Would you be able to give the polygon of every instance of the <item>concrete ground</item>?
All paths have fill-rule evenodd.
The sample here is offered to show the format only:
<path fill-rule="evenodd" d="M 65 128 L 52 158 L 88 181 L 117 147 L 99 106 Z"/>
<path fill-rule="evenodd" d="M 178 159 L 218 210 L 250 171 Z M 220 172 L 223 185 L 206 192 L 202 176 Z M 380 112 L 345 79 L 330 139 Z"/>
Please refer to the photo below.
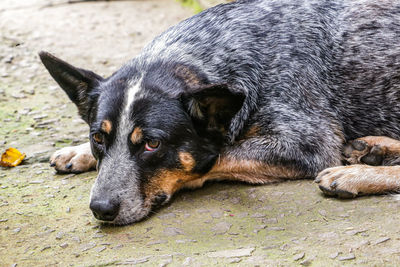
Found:
<path fill-rule="evenodd" d="M 230 264 L 240 266 L 340 266 L 345 265 L 378 266 L 392 266 L 400 264 L 400 202 L 393 196 L 367 197 L 346 201 L 323 197 L 313 181 L 297 181 L 265 186 L 251 186 L 243 184 L 221 183 L 208 184 L 203 189 L 182 192 L 176 195 L 171 204 L 155 212 L 147 220 L 125 227 L 113 227 L 101 225 L 94 219 L 88 207 L 89 191 L 95 177 L 95 172 L 78 175 L 56 175 L 48 163 L 49 155 L 58 148 L 86 142 L 88 128 L 78 116 L 75 108 L 40 64 L 37 54 L 39 50 L 48 50 L 74 64 L 107 76 L 132 57 L 139 53 L 141 47 L 166 28 L 191 15 L 193 10 L 184 8 L 172 0 L 92 2 L 67 4 L 67 0 L 33 0 L 27 1 L 1 0 L 0 8 L 0 151 L 12 146 L 28 154 L 24 164 L 10 169 L 0 168 L 0 266 L 106 266 L 139 264 L 145 266 L 224 266 Z"/>

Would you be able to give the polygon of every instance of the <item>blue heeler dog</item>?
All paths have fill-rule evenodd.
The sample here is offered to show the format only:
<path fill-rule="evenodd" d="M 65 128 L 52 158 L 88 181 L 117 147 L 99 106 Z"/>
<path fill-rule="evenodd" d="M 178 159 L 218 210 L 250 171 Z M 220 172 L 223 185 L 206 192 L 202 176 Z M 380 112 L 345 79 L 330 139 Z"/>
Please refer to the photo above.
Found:
<path fill-rule="evenodd" d="M 147 216 L 152 208 L 167 202 L 176 191 L 182 188 L 201 187 L 205 181 L 213 179 L 237 180 L 254 184 L 263 184 L 291 179 L 315 178 L 324 194 L 345 197 L 389 192 L 400 189 L 400 166 L 376 166 L 397 164 L 400 152 L 400 120 L 400 1 L 354 0 L 245 0 L 211 8 L 176 25 L 153 40 L 139 55 L 108 78 L 103 78 L 92 72 L 74 67 L 44 51 L 40 53 L 41 59 L 52 76 L 77 106 L 81 116 L 90 126 L 90 143 L 62 149 L 51 156 L 51 164 L 60 172 L 84 172 L 97 167 L 99 174 L 92 188 L 90 207 L 97 219 L 121 225 L 135 222 Z"/>

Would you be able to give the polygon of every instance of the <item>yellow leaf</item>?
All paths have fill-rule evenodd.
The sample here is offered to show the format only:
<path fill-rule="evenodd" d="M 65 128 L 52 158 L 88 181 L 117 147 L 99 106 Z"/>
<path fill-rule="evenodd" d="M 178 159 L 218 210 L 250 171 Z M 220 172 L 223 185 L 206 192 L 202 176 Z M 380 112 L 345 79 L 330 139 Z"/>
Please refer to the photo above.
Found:
<path fill-rule="evenodd" d="M 14 167 L 20 164 L 25 157 L 26 155 L 25 153 L 21 153 L 21 152 L 14 148 L 9 148 L 2 154 L 0 162 L 0 166 L 7 167 Z"/>

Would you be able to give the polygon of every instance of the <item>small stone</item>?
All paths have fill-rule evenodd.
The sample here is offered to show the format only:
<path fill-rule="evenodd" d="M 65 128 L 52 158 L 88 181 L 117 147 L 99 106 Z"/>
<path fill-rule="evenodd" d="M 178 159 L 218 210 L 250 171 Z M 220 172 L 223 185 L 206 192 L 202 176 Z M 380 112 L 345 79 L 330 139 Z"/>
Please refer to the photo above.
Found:
<path fill-rule="evenodd" d="M 246 212 L 242 212 L 238 214 L 237 213 L 236 218 L 244 218 L 248 216 L 248 213 Z"/>
<path fill-rule="evenodd" d="M 202 209 L 197 209 L 196 212 L 200 214 L 207 213 L 209 213 L 209 210 L 208 209 L 200 208 Z"/>
<path fill-rule="evenodd" d="M 64 248 L 68 247 L 68 243 L 64 243 L 60 244 L 61 249 L 62 248 Z"/>
<path fill-rule="evenodd" d="M 82 242 L 81 241 L 79 237 L 77 236 L 72 236 L 72 239 L 78 243 Z"/>
<path fill-rule="evenodd" d="M 340 261 L 352 260 L 355 259 L 355 255 L 352 253 L 351 253 L 347 255 L 344 255 L 338 258 L 339 262 Z"/>
<path fill-rule="evenodd" d="M 368 230 L 364 229 L 362 230 L 349 230 L 345 232 L 346 234 L 351 235 L 356 235 L 360 233 L 366 232 Z"/>
<path fill-rule="evenodd" d="M 232 258 L 230 259 L 229 259 L 228 263 L 232 263 L 230 264 L 234 263 L 238 263 L 243 259 L 239 258 Z"/>
<path fill-rule="evenodd" d="M 319 210 L 318 212 L 321 216 L 326 217 L 327 216 L 327 212 L 324 210 Z"/>
<path fill-rule="evenodd" d="M 171 258 L 167 259 L 160 263 L 159 267 L 165 267 L 169 264 L 172 263 L 172 256 Z"/>
<path fill-rule="evenodd" d="M 10 55 L 8 56 L 6 56 L 4 60 L 5 63 L 10 64 L 11 64 L 14 58 L 14 56 Z"/>
<path fill-rule="evenodd" d="M 148 256 L 143 258 L 137 259 L 127 259 L 123 261 L 121 261 L 121 264 L 126 265 L 135 265 L 147 262 L 149 260 L 150 256 Z"/>
<path fill-rule="evenodd" d="M 0 222 L 7 222 L 9 220 L 7 219 L 0 219 Z"/>
<path fill-rule="evenodd" d="M 216 224 L 212 229 L 212 230 L 216 235 L 225 234 L 231 227 L 233 225 L 227 222 L 220 222 Z"/>
<path fill-rule="evenodd" d="M 105 250 L 106 248 L 106 246 L 102 246 L 100 247 L 95 249 L 96 252 L 99 253 Z"/>
<path fill-rule="evenodd" d="M 192 265 L 193 259 L 190 257 L 186 257 L 188 258 L 185 258 L 184 262 L 182 264 L 183 266 L 187 266 Z"/>
<path fill-rule="evenodd" d="M 12 231 L 15 233 L 19 233 L 21 230 L 21 228 L 17 227 L 19 228 L 16 228 Z"/>
<path fill-rule="evenodd" d="M 308 266 L 311 265 L 312 261 L 313 260 L 307 259 L 305 261 L 304 259 L 301 263 L 300 261 L 300 265 L 304 266 Z"/>
<path fill-rule="evenodd" d="M 231 203 L 234 204 L 239 204 L 241 199 L 238 197 L 234 197 L 230 199 Z"/>
<path fill-rule="evenodd" d="M 256 249 L 254 248 L 246 248 L 242 249 L 226 250 L 221 251 L 207 253 L 207 256 L 213 258 L 225 258 L 240 257 L 244 257 L 251 256 L 252 252 Z"/>
<path fill-rule="evenodd" d="M 43 251 L 51 248 L 51 246 L 47 246 L 43 247 L 40 251 L 42 252 Z"/>
<path fill-rule="evenodd" d="M 339 235 L 337 233 L 333 232 L 325 232 L 327 233 L 322 233 L 318 235 L 320 237 L 318 238 L 325 239 L 335 239 L 339 237 Z"/>
<path fill-rule="evenodd" d="M 33 89 L 23 89 L 22 92 L 30 95 L 34 95 L 35 94 L 35 90 Z"/>
<path fill-rule="evenodd" d="M 299 253 L 295 255 L 294 254 L 293 260 L 296 261 L 297 261 L 304 258 L 305 257 L 305 253 L 304 252 L 300 252 L 302 253 Z"/>
<path fill-rule="evenodd" d="M 332 254 L 330 254 L 329 258 L 334 259 L 337 257 L 338 257 L 339 253 L 340 252 L 336 252 Z"/>
<path fill-rule="evenodd" d="M 106 235 L 99 233 L 95 233 L 97 234 L 93 235 L 93 238 L 101 238 L 105 236 Z"/>
<path fill-rule="evenodd" d="M 267 219 L 263 219 L 262 222 L 268 224 L 277 224 L 278 222 L 277 218 L 265 218 Z"/>
<path fill-rule="evenodd" d="M 95 244 L 97 243 L 91 242 L 87 244 L 86 244 L 81 247 L 81 252 L 84 252 L 93 248 L 97 245 Z"/>
<path fill-rule="evenodd" d="M 56 238 L 58 240 L 62 239 L 64 235 L 64 232 L 61 231 L 57 233 Z"/>
<path fill-rule="evenodd" d="M 170 236 L 180 235 L 184 235 L 184 234 L 183 230 L 182 230 L 178 228 L 172 227 L 168 227 L 163 230 L 165 231 L 163 231 L 165 235 Z"/>
<path fill-rule="evenodd" d="M 32 184 L 40 184 L 44 182 L 43 180 L 35 180 L 28 183 Z"/>
<path fill-rule="evenodd" d="M 19 114 L 24 115 L 26 115 L 33 109 L 29 108 L 25 108 L 23 109 L 18 111 Z"/>
<path fill-rule="evenodd" d="M 66 213 L 70 213 L 71 212 L 71 208 L 69 207 L 67 207 L 66 212 Z"/>
<path fill-rule="evenodd" d="M 223 216 L 223 212 L 221 211 L 218 211 L 211 213 L 211 217 L 214 218 L 221 218 Z"/>
<path fill-rule="evenodd" d="M 388 237 L 383 237 L 378 239 L 373 243 L 375 245 L 386 242 L 387 241 L 391 239 Z"/>
<path fill-rule="evenodd" d="M 37 115 L 32 118 L 36 121 L 41 120 L 44 118 L 48 117 L 48 115 L 44 114 L 42 115 Z"/>
<path fill-rule="evenodd" d="M 181 244 L 190 242 L 195 243 L 197 242 L 197 240 L 193 240 L 189 239 L 187 240 L 175 240 L 176 243 Z"/>
<path fill-rule="evenodd" d="M 26 98 L 26 95 L 20 92 L 21 93 L 12 93 L 11 96 L 12 97 L 16 99 L 21 99 Z"/>

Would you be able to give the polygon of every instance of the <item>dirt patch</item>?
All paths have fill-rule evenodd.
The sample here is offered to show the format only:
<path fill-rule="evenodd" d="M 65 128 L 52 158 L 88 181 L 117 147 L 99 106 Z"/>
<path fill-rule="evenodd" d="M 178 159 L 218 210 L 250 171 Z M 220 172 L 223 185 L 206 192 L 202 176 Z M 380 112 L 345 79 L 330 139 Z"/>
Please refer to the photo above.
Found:
<path fill-rule="evenodd" d="M 48 165 L 48 158 L 57 148 L 85 142 L 87 138 L 87 126 L 77 115 L 76 109 L 51 79 L 39 62 L 37 52 L 43 49 L 52 52 L 74 64 L 107 76 L 139 52 L 141 47 L 166 28 L 191 15 L 193 10 L 183 8 L 173 0 L 91 2 L 69 5 L 62 1 L 32 0 L 27 2 L 3 0 L 0 4 L 0 150 L 14 146 L 28 155 L 24 164 L 12 169 L 0 169 L 0 265 L 36 266 L 53 265 L 92 266 L 123 265 L 174 266 L 202 266 L 236 264 L 241 266 L 346 265 L 393 265 L 400 260 L 399 202 L 392 196 L 368 197 L 346 202 L 323 197 L 312 181 L 299 181 L 267 186 L 251 186 L 231 183 L 209 184 L 203 189 L 179 193 L 170 204 L 153 214 L 145 221 L 125 227 L 112 227 L 99 224 L 93 217 L 88 207 L 89 190 L 95 176 L 94 172 L 78 175 L 56 175 Z"/>

